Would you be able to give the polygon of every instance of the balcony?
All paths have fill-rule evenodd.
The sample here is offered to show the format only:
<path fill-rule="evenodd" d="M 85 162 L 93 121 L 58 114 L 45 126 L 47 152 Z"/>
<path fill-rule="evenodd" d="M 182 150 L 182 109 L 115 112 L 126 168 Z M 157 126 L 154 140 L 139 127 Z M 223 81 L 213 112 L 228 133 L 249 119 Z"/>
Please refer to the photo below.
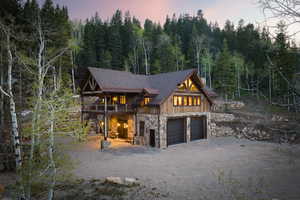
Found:
<path fill-rule="evenodd" d="M 115 104 L 113 105 L 107 105 L 107 112 L 110 113 L 120 113 L 135 112 L 134 106 L 133 105 L 123 104 Z M 105 113 L 105 105 L 103 104 L 95 104 L 87 105 L 89 104 L 84 104 L 82 107 L 82 112 L 90 112 L 101 113 Z"/>

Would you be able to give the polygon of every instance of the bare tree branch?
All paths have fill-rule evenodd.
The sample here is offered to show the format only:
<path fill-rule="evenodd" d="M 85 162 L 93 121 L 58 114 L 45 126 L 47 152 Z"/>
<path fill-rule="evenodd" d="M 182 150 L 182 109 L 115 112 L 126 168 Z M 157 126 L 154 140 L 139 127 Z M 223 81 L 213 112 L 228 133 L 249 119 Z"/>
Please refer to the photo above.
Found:
<path fill-rule="evenodd" d="M 10 95 L 6 92 L 3 90 L 2 86 L 0 86 L 0 91 L 5 95 L 8 97 L 10 97 Z"/>

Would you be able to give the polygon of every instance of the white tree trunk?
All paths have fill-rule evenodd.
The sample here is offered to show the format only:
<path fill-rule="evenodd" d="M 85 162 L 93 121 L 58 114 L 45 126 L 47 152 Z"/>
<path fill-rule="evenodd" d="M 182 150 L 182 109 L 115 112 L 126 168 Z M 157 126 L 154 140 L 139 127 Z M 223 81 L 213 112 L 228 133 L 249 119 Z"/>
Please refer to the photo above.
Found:
<path fill-rule="evenodd" d="M 4 108 L 5 110 L 4 105 L 4 93 L 1 92 L 0 101 L 0 130 L 1 128 L 0 133 L 0 144 L 4 138 L 4 112 L 5 114 Z M 2 58 L 2 50 L 0 53 L 1 58 L 0 63 L 0 86 L 3 86 L 4 84 L 4 72 Z"/>
<path fill-rule="evenodd" d="M 17 169 L 20 169 L 22 165 L 21 148 L 20 138 L 19 134 L 17 117 L 16 113 L 16 109 L 13 92 L 12 79 L 13 55 L 12 57 L 12 54 L 10 44 L 10 37 L 9 33 L 7 33 L 6 38 L 7 45 L 8 63 L 8 74 L 7 72 L 8 78 L 7 76 L 8 84 L 8 92 L 9 96 L 11 120 L 12 132 L 12 140 L 14 144 L 15 154 L 15 160 Z"/>
<path fill-rule="evenodd" d="M 196 52 L 197 50 L 196 55 L 197 59 L 196 57 L 197 61 L 197 65 L 198 75 L 201 76 L 200 67 L 200 53 L 198 49 L 197 47 Z"/>
<path fill-rule="evenodd" d="M 49 160 L 49 166 L 51 181 L 49 187 L 48 196 L 48 200 L 52 200 L 54 195 L 54 189 L 56 182 L 56 166 L 54 160 L 53 154 L 54 150 L 54 133 L 55 115 L 55 110 L 53 106 L 54 105 L 50 105 L 50 120 L 49 138 L 48 150 Z"/>
<path fill-rule="evenodd" d="M 145 66 L 145 74 L 148 75 L 149 75 L 148 60 L 148 54 L 144 39 L 143 38 L 142 43 L 144 52 Z"/>
<path fill-rule="evenodd" d="M 209 62 L 209 87 L 212 88 L 212 84 L 211 71 L 211 65 Z"/>
<path fill-rule="evenodd" d="M 34 154 L 36 146 L 37 145 L 39 145 L 39 128 L 40 112 L 42 100 L 43 88 L 44 83 L 43 76 L 43 55 L 45 47 L 45 43 L 43 38 L 42 33 L 41 25 L 39 24 L 37 28 L 38 28 L 39 40 L 39 49 L 37 57 L 37 67 L 38 75 L 37 73 L 38 79 L 38 86 L 37 91 L 36 102 L 34 107 L 32 123 L 31 144 L 30 154 L 29 165 L 28 173 L 29 175 L 27 188 L 26 195 L 27 199 L 31 199 L 31 187 L 32 181 L 31 177 L 32 177 L 33 164 Z"/>
<path fill-rule="evenodd" d="M 271 105 L 272 101 L 272 77 L 271 66 L 269 69 L 269 102 Z"/>
<path fill-rule="evenodd" d="M 73 93 L 76 94 L 75 78 L 74 65 L 74 55 L 72 50 L 71 52 L 71 58 L 72 72 L 72 81 Z"/>

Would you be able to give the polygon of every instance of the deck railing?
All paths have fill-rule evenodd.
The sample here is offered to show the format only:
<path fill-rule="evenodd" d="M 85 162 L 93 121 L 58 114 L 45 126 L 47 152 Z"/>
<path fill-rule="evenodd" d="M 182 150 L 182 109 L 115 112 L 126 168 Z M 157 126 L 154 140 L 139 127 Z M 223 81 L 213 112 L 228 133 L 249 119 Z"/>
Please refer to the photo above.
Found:
<path fill-rule="evenodd" d="M 107 112 L 133 112 L 134 110 L 133 106 L 132 105 L 124 104 L 117 104 L 113 105 L 107 105 Z M 105 105 L 101 104 L 84 104 L 82 107 L 82 111 L 85 112 L 105 112 Z"/>

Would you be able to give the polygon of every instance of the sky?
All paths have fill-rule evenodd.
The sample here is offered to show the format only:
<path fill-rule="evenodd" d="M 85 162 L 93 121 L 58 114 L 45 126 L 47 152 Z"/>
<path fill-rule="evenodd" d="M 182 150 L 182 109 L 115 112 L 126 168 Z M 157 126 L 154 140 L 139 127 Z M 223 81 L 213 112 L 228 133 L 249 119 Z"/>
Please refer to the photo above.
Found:
<path fill-rule="evenodd" d="M 217 22 L 222 27 L 227 19 L 234 22 L 237 26 L 239 20 L 244 18 L 245 22 L 250 22 L 260 26 L 269 25 L 274 25 L 277 21 L 267 21 L 261 9 L 257 3 L 258 0 L 54 0 L 55 3 L 67 6 L 69 10 L 69 14 L 72 19 L 80 19 L 84 20 L 92 16 L 97 12 L 103 19 L 107 19 L 112 16 L 116 9 L 120 9 L 124 12 L 129 10 L 132 15 L 143 21 L 147 18 L 151 19 L 153 21 L 163 24 L 167 15 L 171 16 L 175 13 L 178 17 L 181 14 L 186 14 L 195 15 L 200 8 L 203 12 L 205 17 L 209 22 Z M 300 26 L 296 27 L 292 27 L 289 31 L 290 33 L 295 32 L 296 29 L 300 30 Z M 297 36 L 297 41 L 300 41 L 300 36 Z"/>

